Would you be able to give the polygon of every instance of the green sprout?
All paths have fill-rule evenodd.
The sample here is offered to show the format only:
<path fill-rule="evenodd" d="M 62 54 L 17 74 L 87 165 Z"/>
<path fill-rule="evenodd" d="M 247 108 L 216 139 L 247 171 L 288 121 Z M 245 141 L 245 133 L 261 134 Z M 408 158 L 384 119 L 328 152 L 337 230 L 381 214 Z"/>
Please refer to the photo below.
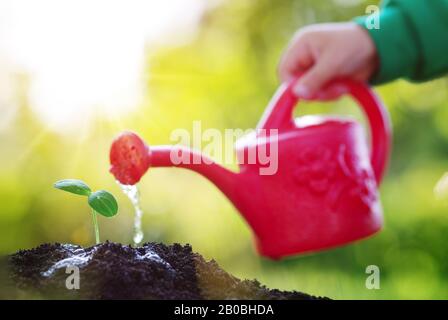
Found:
<path fill-rule="evenodd" d="M 97 213 L 98 213 L 106 217 L 112 217 L 116 215 L 118 211 L 118 205 L 116 200 L 112 194 L 104 190 L 92 192 L 89 186 L 84 182 L 80 180 L 72 179 L 66 179 L 58 181 L 54 184 L 55 188 L 71 193 L 88 197 L 88 203 L 91 208 L 96 242 L 98 244 L 100 243 L 98 222 L 97 219 Z"/>

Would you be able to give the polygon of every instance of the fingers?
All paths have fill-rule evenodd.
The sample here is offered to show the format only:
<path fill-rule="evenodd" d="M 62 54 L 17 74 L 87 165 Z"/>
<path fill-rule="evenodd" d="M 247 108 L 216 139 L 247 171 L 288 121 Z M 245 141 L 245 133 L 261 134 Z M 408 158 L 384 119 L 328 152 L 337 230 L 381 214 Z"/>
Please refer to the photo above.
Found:
<path fill-rule="evenodd" d="M 299 74 L 304 74 L 294 88 L 296 94 L 304 98 L 310 98 L 329 80 L 335 75 L 334 72 L 335 67 L 334 58 L 327 51 L 319 52 L 319 41 L 316 40 L 317 37 L 312 30 L 302 29 L 294 38 L 282 57 L 278 70 L 280 78 L 282 82 L 288 82 Z"/>
<path fill-rule="evenodd" d="M 310 98 L 316 95 L 321 88 L 330 80 L 336 75 L 336 66 L 334 58 L 329 53 L 325 52 L 319 58 L 316 62 L 299 80 L 293 89 L 294 93 L 299 96 L 305 98 Z"/>
<path fill-rule="evenodd" d="M 313 63 L 313 58 L 308 44 L 306 38 L 301 33 L 295 37 L 289 46 L 286 50 L 282 58 L 278 68 L 279 77 L 282 82 L 286 82 L 290 80 L 299 73 L 303 72 L 309 68 Z"/>
<path fill-rule="evenodd" d="M 298 96 L 307 99 L 329 94 L 321 90 L 331 79 L 343 77 L 359 81 L 367 81 L 378 67 L 378 60 L 375 46 L 369 35 L 365 30 L 354 23 L 322 24 L 314 25 L 303 28 L 298 32 L 287 49 L 279 65 L 279 76 L 283 82 L 288 82 L 296 77 L 301 76 L 299 80 L 294 86 L 293 90 Z"/>

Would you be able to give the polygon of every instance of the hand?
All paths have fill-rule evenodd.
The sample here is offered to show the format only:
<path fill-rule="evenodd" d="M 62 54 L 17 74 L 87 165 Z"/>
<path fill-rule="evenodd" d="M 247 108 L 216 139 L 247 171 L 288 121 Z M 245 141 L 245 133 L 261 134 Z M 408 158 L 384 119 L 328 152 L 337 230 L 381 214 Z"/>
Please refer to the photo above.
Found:
<path fill-rule="evenodd" d="M 343 23 L 319 24 L 306 27 L 297 32 L 285 52 L 279 66 L 279 78 L 284 82 L 291 80 L 295 75 L 302 73 L 303 75 L 295 86 L 293 91 L 302 98 L 311 98 L 329 81 L 335 78 L 343 77 L 361 81 L 367 81 L 377 69 L 378 60 L 375 46 L 367 31 L 353 22 Z"/>

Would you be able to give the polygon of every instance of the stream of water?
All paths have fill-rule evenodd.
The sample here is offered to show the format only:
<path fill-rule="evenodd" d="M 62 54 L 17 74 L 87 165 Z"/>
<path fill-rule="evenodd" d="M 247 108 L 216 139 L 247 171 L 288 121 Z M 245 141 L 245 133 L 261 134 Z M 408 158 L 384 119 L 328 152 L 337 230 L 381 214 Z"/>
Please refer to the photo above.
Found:
<path fill-rule="evenodd" d="M 137 185 L 125 185 L 118 183 L 120 187 L 124 193 L 130 200 L 134 208 L 134 233 L 133 240 L 135 245 L 138 246 L 142 242 L 144 235 L 142 228 L 142 221 L 143 211 L 140 205 L 140 196 L 139 191 Z"/>

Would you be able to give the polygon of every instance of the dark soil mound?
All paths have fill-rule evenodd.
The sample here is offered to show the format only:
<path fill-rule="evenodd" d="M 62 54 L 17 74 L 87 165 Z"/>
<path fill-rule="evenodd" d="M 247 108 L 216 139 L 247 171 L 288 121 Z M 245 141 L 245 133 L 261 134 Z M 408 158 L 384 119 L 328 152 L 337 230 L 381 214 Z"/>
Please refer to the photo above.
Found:
<path fill-rule="evenodd" d="M 34 249 L 19 251 L 8 259 L 11 285 L 28 296 L 44 298 L 73 299 L 315 299 L 315 297 L 298 292 L 288 292 L 277 290 L 270 290 L 256 281 L 240 280 L 222 270 L 215 261 L 205 261 L 201 255 L 192 252 L 191 246 L 175 244 L 169 246 L 157 243 L 147 243 L 138 248 L 107 242 L 102 244 L 87 248 L 74 245 L 60 244 L 44 244 Z M 67 290 L 66 280 L 74 271 L 65 272 L 72 266 L 79 267 L 79 289 Z"/>

